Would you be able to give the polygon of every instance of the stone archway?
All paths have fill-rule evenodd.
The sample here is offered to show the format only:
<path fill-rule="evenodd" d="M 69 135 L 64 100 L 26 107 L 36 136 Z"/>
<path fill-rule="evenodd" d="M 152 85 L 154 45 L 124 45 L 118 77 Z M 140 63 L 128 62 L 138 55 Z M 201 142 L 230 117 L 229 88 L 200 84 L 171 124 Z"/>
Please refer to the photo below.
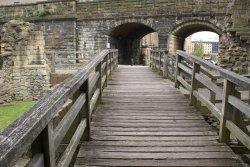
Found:
<path fill-rule="evenodd" d="M 222 35 L 222 30 L 216 25 L 208 21 L 196 20 L 189 20 L 191 21 L 184 22 L 174 27 L 172 31 L 170 32 L 168 40 L 168 49 L 170 53 L 175 53 L 177 49 L 178 50 L 183 50 L 184 48 L 184 44 L 185 38 L 194 33 L 202 31 L 210 31 L 216 33 L 220 36 Z"/>
<path fill-rule="evenodd" d="M 140 39 L 146 35 L 153 32 L 156 32 L 153 28 L 146 25 L 142 23 L 132 22 L 127 22 L 129 23 L 124 23 L 117 26 L 109 30 L 108 34 L 110 38 L 111 47 L 119 50 L 119 63 L 122 64 L 129 64 L 131 63 L 131 59 L 133 58 L 135 63 L 138 64 L 138 52 L 137 54 L 140 44 Z"/>

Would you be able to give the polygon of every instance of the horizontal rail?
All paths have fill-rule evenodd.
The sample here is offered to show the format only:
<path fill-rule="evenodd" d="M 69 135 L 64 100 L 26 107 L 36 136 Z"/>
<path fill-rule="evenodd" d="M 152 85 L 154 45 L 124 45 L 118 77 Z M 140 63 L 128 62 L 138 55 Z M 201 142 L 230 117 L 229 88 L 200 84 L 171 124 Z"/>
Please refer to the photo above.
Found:
<path fill-rule="evenodd" d="M 67 79 L 48 93 L 42 98 L 28 111 L 21 117 L 15 121 L 0 134 L 0 166 L 13 166 L 18 161 L 20 157 L 30 149 L 32 153 L 28 166 L 44 166 L 48 167 L 61 166 L 68 166 L 85 131 L 88 132 L 85 138 L 90 140 L 90 134 L 89 132 L 91 116 L 93 109 L 100 101 L 104 84 L 101 82 L 107 82 L 113 70 L 117 67 L 118 59 L 118 54 L 117 50 L 104 50 L 96 55 L 84 66 L 76 73 L 72 77 Z M 64 149 L 59 149 L 63 144 L 68 146 Z M 58 165 L 55 159 L 60 154 Z M 94 77 L 89 76 L 94 73 Z M 109 65 L 104 65 L 109 62 Z M 63 152 L 57 152 L 61 150 Z"/>
<path fill-rule="evenodd" d="M 250 147 L 250 133 L 246 127 L 250 124 L 245 121 L 250 118 L 250 98 L 246 99 L 241 98 L 241 92 L 245 91 L 250 96 L 250 79 L 246 76 L 242 76 L 230 71 L 224 69 L 192 55 L 182 51 L 177 51 L 176 55 L 169 54 L 167 51 L 159 50 L 152 50 L 150 57 L 150 65 L 154 71 L 155 71 L 170 79 L 175 78 L 175 86 L 185 88 L 189 93 L 190 103 L 195 106 L 199 107 L 198 101 L 210 111 L 220 122 L 220 142 L 229 142 L 231 133 L 242 143 L 248 148 Z M 219 103 L 223 107 L 218 107 L 217 103 Z"/>

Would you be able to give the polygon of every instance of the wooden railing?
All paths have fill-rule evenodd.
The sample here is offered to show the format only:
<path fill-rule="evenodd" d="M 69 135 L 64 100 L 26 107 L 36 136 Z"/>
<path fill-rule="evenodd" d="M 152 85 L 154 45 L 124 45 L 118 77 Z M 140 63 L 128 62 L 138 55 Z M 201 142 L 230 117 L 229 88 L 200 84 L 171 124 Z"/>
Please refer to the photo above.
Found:
<path fill-rule="evenodd" d="M 230 136 L 235 138 L 248 149 L 250 149 L 250 133 L 247 128 L 250 124 L 249 117 L 250 119 L 250 105 L 249 101 L 250 89 L 250 79 L 219 67 L 213 64 L 182 51 L 177 51 L 175 58 L 175 67 L 171 68 L 176 70 L 174 74 L 175 87 L 182 88 L 189 92 L 190 104 L 196 106 L 200 103 L 212 112 L 211 113 L 220 121 L 219 137 L 221 142 L 229 143 L 230 139 Z M 161 73 L 166 77 L 173 77 L 173 72 L 168 70 L 172 65 L 167 60 L 169 56 L 165 51 L 152 51 L 151 56 L 151 65 L 152 69 Z"/>
<path fill-rule="evenodd" d="M 12 166 L 25 154 L 32 154 L 27 166 L 41 167 L 39 166 L 52 167 L 59 166 L 61 167 L 68 166 L 72 159 L 77 147 L 81 140 L 90 140 L 90 124 L 92 112 L 97 104 L 100 103 L 103 89 L 107 85 L 107 81 L 111 76 L 112 71 L 116 68 L 118 60 L 118 52 L 115 50 L 105 50 L 97 55 L 86 65 L 79 70 L 73 77 L 66 80 L 55 88 L 41 99 L 37 103 L 33 108 L 28 111 L 20 118 L 7 127 L 0 136 L 0 166 L 3 167 Z"/>
<path fill-rule="evenodd" d="M 162 74 L 166 77 L 173 80 L 174 79 L 175 69 L 175 59 L 176 61 L 175 55 L 171 54 L 166 51 L 162 50 L 151 50 L 150 57 L 150 65 L 154 71 L 156 71 Z"/>

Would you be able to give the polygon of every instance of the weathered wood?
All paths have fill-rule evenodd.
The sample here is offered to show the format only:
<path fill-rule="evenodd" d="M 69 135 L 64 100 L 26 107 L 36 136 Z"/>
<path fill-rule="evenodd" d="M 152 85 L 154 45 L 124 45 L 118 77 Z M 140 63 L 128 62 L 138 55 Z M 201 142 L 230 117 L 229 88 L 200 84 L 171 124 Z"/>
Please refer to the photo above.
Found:
<path fill-rule="evenodd" d="M 210 90 L 219 94 L 222 94 L 223 93 L 223 89 L 215 84 L 215 83 L 207 79 L 200 74 L 196 74 L 196 77 L 195 75 L 196 80 L 203 84 L 204 86 Z"/>
<path fill-rule="evenodd" d="M 85 167 L 86 165 L 95 166 L 114 166 L 114 164 L 117 166 L 129 166 L 133 167 L 138 166 L 153 166 L 157 167 L 161 166 L 163 167 L 170 166 L 174 167 L 175 166 L 179 166 L 202 167 L 200 166 L 206 167 L 210 166 L 209 167 L 213 166 L 218 167 L 218 166 L 223 167 L 225 166 L 230 167 L 228 166 L 235 167 L 242 167 L 241 163 L 234 159 L 202 159 L 198 159 L 194 161 L 193 159 L 167 159 L 163 160 L 157 159 L 124 159 L 116 159 L 112 158 L 108 159 L 104 159 L 84 158 L 80 158 L 78 159 L 77 159 L 75 167 Z"/>
<path fill-rule="evenodd" d="M 182 78 L 183 77 L 177 76 L 177 80 L 189 91 L 191 91 L 191 85 Z"/>
<path fill-rule="evenodd" d="M 194 93 L 193 95 L 194 91 L 198 91 L 199 85 L 197 80 L 196 79 L 196 74 L 200 72 L 200 65 L 196 63 L 194 63 L 193 66 L 192 77 L 191 84 L 190 99 L 190 104 L 195 106 L 196 104 L 197 106 L 197 99 L 194 95 Z"/>
<path fill-rule="evenodd" d="M 99 88 L 97 89 L 96 90 L 90 101 L 90 113 L 89 111 L 90 114 L 90 118 L 92 114 L 92 112 L 93 110 L 99 97 L 100 93 L 100 89 Z"/>
<path fill-rule="evenodd" d="M 32 159 L 27 166 L 28 167 L 44 167 L 45 166 L 44 163 L 44 158 L 43 154 L 36 154 Z"/>
<path fill-rule="evenodd" d="M 233 108 L 233 106 L 232 105 L 228 103 L 228 99 L 229 95 L 230 95 L 234 94 L 235 90 L 235 84 L 225 79 L 224 82 L 223 96 L 222 109 L 222 116 L 220 120 L 220 141 L 223 142 L 227 143 L 230 139 L 230 133 L 228 129 L 226 127 L 226 121 L 232 119 L 231 117 L 233 113 L 232 114 Z"/>
<path fill-rule="evenodd" d="M 70 109 L 59 124 L 56 128 L 54 132 L 55 132 L 54 143 L 56 150 L 63 139 L 68 130 L 69 130 L 70 126 L 73 122 L 81 110 L 84 104 L 85 104 L 86 99 L 85 96 L 87 95 L 82 93 L 77 99 Z"/>
<path fill-rule="evenodd" d="M 250 79 L 248 78 L 235 73 L 224 69 L 220 67 L 206 61 L 204 61 L 188 53 L 181 51 L 178 50 L 177 53 L 177 55 L 184 57 L 190 60 L 190 58 L 193 62 L 198 64 L 208 69 L 209 70 L 214 71 L 220 74 L 223 78 L 243 87 L 247 89 L 249 89 L 250 85 Z"/>
<path fill-rule="evenodd" d="M 246 146 L 249 150 L 250 148 L 250 137 L 245 133 L 231 121 L 227 120 L 226 122 L 226 126 L 235 137 L 240 140 L 240 142 L 244 144 L 244 146 Z"/>
<path fill-rule="evenodd" d="M 232 105 L 238 109 L 243 113 L 249 118 L 250 118 L 250 105 L 246 103 L 245 103 L 239 99 L 231 95 L 228 97 L 228 102 Z"/>
<path fill-rule="evenodd" d="M 200 101 L 202 102 L 202 104 L 206 106 L 213 114 L 218 120 L 221 120 L 222 116 L 221 111 L 208 99 L 203 95 L 197 91 L 194 91 L 193 93 L 196 98 Z"/>
<path fill-rule="evenodd" d="M 91 142 L 84 142 L 81 147 L 76 160 L 76 166 L 136 166 L 167 166 L 172 164 L 172 166 L 239 166 L 241 165 L 234 154 L 229 147 L 222 143 L 217 142 L 218 136 L 204 120 L 194 107 L 188 104 L 188 100 L 180 92 L 175 90 L 169 82 L 158 77 L 147 67 L 125 66 L 119 66 L 118 70 L 112 74 L 112 80 L 105 90 L 101 105 L 99 105 L 95 111 L 91 124 Z"/>
<path fill-rule="evenodd" d="M 178 66 L 180 70 L 181 68 L 182 72 L 184 72 L 189 75 L 191 76 L 192 74 L 192 69 L 188 67 L 183 64 L 179 63 Z"/>
<path fill-rule="evenodd" d="M 91 95 L 93 91 L 94 92 L 96 90 L 94 90 L 96 86 L 98 80 L 100 76 L 100 73 L 99 72 L 95 72 L 95 73 L 91 79 L 89 85 L 89 91 Z"/>
<path fill-rule="evenodd" d="M 42 147 L 44 154 L 43 153 L 44 162 L 44 166 L 52 167 L 56 167 L 56 163 L 55 154 L 56 150 L 55 146 L 53 142 L 54 142 L 53 125 L 53 123 L 52 120 L 44 130 L 42 138 Z"/>
<path fill-rule="evenodd" d="M 64 167 L 68 167 L 71 161 L 76 150 L 82 136 L 85 130 L 86 126 L 86 119 L 82 119 L 80 123 L 71 140 L 65 151 L 61 157 L 57 165 L 57 166 Z"/>
<path fill-rule="evenodd" d="M 33 108 L 28 111 L 21 117 L 17 120 L 13 122 L 11 126 L 7 127 L 4 131 L 0 136 L 0 166 L 7 166 L 5 165 L 11 166 L 21 157 L 23 153 L 27 151 L 30 146 L 42 132 L 48 124 L 53 118 L 56 113 L 67 100 L 77 93 L 79 89 L 83 84 L 89 77 L 89 76 L 96 67 L 106 56 L 112 52 L 114 52 L 114 56 L 115 58 L 118 52 L 111 50 L 104 50 L 98 54 L 74 75 L 73 77 L 66 80 L 42 98 Z"/>

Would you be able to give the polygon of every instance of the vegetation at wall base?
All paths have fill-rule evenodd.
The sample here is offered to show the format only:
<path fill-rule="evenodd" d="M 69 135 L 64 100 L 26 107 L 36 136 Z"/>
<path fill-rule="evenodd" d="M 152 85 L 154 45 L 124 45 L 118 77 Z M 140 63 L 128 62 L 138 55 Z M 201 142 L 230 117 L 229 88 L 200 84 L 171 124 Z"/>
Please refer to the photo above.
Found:
<path fill-rule="evenodd" d="M 25 102 L 17 102 L 13 105 L 7 106 L 0 106 L 0 132 L 2 132 L 5 127 L 6 127 L 19 117 L 26 111 L 32 107 L 35 103 L 34 101 L 29 101 Z"/>

